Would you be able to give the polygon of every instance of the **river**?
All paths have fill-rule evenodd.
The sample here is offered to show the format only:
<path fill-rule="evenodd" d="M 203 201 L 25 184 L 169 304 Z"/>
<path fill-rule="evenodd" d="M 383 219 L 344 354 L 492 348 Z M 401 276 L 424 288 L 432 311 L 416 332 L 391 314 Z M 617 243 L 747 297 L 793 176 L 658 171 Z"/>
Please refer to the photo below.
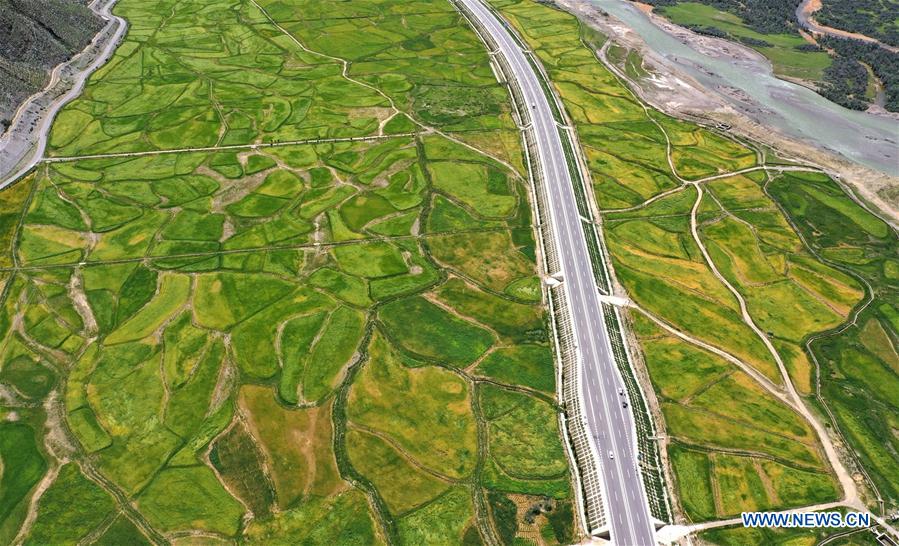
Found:
<path fill-rule="evenodd" d="M 899 176 L 899 122 L 888 117 L 849 110 L 832 103 L 806 87 L 782 80 L 774 76 L 770 63 L 763 59 L 747 59 L 735 60 L 724 56 L 714 57 L 703 53 L 673 36 L 652 22 L 647 15 L 626 0 L 591 0 L 592 3 L 619 20 L 639 35 L 648 47 L 691 76 L 708 89 L 718 92 L 731 104 L 762 125 L 775 128 L 788 136 L 836 153 L 852 161 L 892 176 Z M 739 90 L 739 99 L 734 97 L 733 89 Z"/>

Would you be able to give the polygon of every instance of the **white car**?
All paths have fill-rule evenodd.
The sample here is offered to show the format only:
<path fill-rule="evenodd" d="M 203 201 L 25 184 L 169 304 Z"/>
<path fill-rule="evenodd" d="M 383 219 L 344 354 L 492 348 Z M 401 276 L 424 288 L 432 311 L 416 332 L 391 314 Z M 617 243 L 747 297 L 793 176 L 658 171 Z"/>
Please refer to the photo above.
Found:
<path fill-rule="evenodd" d="M 609 458 L 613 460 L 614 459 L 614 455 L 612 451 L 609 451 Z"/>
<path fill-rule="evenodd" d="M 619 395 L 623 396 L 624 394 L 624 390 L 623 388 L 619 388 L 618 393 Z"/>

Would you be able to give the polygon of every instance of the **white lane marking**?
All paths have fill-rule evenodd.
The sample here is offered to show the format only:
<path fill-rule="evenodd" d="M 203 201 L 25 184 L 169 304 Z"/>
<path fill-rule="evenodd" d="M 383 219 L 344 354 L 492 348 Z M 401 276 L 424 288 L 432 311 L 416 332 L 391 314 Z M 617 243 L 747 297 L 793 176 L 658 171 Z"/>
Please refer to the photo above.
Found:
<path fill-rule="evenodd" d="M 501 42 L 500 46 L 521 86 L 523 95 L 530 98 L 529 103 L 542 106 L 537 113 L 534 128 L 538 138 L 536 143 L 540 157 L 554 160 L 541 162 L 545 178 L 548 184 L 555 184 L 553 195 L 563 195 L 569 199 L 563 201 L 561 212 L 566 221 L 559 230 L 556 208 L 560 205 L 556 202 L 551 202 L 550 210 L 552 222 L 559 234 L 565 236 L 565 242 L 569 244 L 569 249 L 578 249 L 577 254 L 583 256 L 584 241 L 583 236 L 574 238 L 571 228 L 571 221 L 567 214 L 571 212 L 574 195 L 570 177 L 566 167 L 560 176 L 559 170 L 562 156 L 558 131 L 554 133 L 556 139 L 550 138 L 553 134 L 547 127 L 548 107 L 548 98 L 541 92 L 534 92 L 534 72 L 526 60 L 522 61 L 523 55 L 515 44 L 510 46 L 511 37 L 504 29 L 497 32 L 501 25 L 478 1 L 463 0 L 472 10 L 478 12 L 483 25 L 489 26 L 494 39 Z M 601 355 L 607 364 L 609 356 L 606 347 L 601 344 L 602 350 L 597 352 L 594 337 L 588 332 L 579 331 L 575 325 L 575 335 L 579 338 L 586 334 L 590 343 L 592 351 L 588 353 L 585 346 L 583 354 L 590 356 L 595 368 L 599 371 L 597 356 Z M 627 421 L 616 401 L 614 414 L 609 411 L 606 397 L 603 392 L 599 397 L 602 401 L 606 417 L 613 417 L 620 425 L 622 420 Z M 562 251 L 562 260 L 568 270 L 574 271 L 576 280 L 581 281 L 581 264 L 572 261 L 572 256 Z M 620 456 L 616 466 L 618 470 L 619 486 L 624 475 L 621 471 Z M 595 420 L 595 404 L 590 404 L 591 415 Z M 589 302 L 595 310 L 598 304 L 593 293 L 594 299 Z M 544 148 L 554 142 L 556 147 L 550 147 L 550 156 Z M 579 295 L 583 296 L 583 285 L 577 286 Z M 597 327 L 593 326 L 603 334 L 608 335 L 604 329 Z M 585 309 L 577 309 L 579 316 L 583 316 Z M 571 307 L 582 307 L 582 302 L 578 298 L 577 305 Z M 529 70 L 522 70 L 522 63 L 528 66 Z M 614 435 L 611 443 L 617 447 Z M 627 530 L 633 533 L 634 529 L 629 526 Z M 629 507 L 626 503 L 625 510 L 630 513 Z M 510 53 L 509 49 L 518 55 Z M 547 137 L 550 142 L 544 142 Z M 524 79 L 522 75 L 529 76 Z M 604 469 L 608 466 L 602 465 Z"/>

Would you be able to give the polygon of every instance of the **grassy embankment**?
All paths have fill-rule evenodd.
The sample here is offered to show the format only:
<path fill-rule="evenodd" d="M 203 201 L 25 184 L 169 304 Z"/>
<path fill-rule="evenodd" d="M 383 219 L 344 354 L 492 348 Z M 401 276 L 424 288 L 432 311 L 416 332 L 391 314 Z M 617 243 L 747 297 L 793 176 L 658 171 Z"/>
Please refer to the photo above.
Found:
<path fill-rule="evenodd" d="M 269 543 L 287 540 L 323 544 L 479 544 L 483 534 L 511 543 L 518 532 L 540 533 L 547 543 L 570 542 L 574 526 L 568 467 L 558 432 L 553 363 L 544 316 L 518 136 L 505 90 L 495 82 L 483 47 L 450 4 L 442 1 L 259 2 L 307 51 L 280 32 L 252 2 L 121 1 L 115 9 L 132 23 L 128 37 L 111 61 L 91 78 L 82 97 L 63 109 L 49 139 L 53 157 L 353 136 L 394 135 L 383 140 L 71 161 L 42 165 L 34 176 L 0 193 L 3 291 L 0 319 L 0 381 L 15 394 L 0 434 L 4 471 L 0 499 L 0 542 L 9 542 L 22 524 L 36 483 L 68 459 L 41 498 L 26 543 L 76 542 L 88 536 L 103 543 L 141 543 L 145 532 L 184 544 L 192 532 L 227 542 Z M 547 499 L 556 508 L 526 523 L 525 511 Z"/>
<path fill-rule="evenodd" d="M 881 463 L 866 465 L 881 490 L 895 480 L 879 471 L 896 462 L 896 448 L 873 439 L 891 437 L 883 428 L 895 421 L 896 341 L 895 308 L 886 303 L 895 286 L 895 262 L 888 257 L 896 242 L 895 233 L 851 201 L 832 181 L 818 175 L 783 176 L 771 182 L 763 171 L 701 183 L 706 193 L 697 210 L 697 234 L 720 272 L 744 297 L 751 317 L 772 341 L 800 394 L 810 399 L 816 393 L 814 368 L 805 344 L 812 335 L 838 327 L 864 299 L 865 272 L 847 263 L 854 259 L 880 274 L 866 277 L 876 292 L 884 294 L 874 321 L 860 319 L 859 329 L 868 324 L 869 342 L 852 343 L 853 329 L 811 344 L 823 367 L 821 392 L 837 413 L 842 431 L 865 458 Z M 605 235 L 619 281 L 638 305 L 676 329 L 734 355 L 778 385 L 783 383 L 771 353 L 741 318 L 737 300 L 709 268 L 691 232 L 691 211 L 698 195 L 692 185 L 682 184 L 671 170 L 666 157 L 666 135 L 671 139 L 673 164 L 680 178 L 696 180 L 753 166 L 767 155 L 701 128 L 643 108 L 578 39 L 579 24 L 572 16 L 531 2 L 499 0 L 493 3 L 521 30 L 542 61 L 575 124 L 593 177 L 596 200 L 604 213 Z M 633 322 L 669 433 L 668 453 L 685 517 L 698 521 L 730 516 L 745 510 L 785 508 L 835 500 L 840 496 L 814 432 L 802 418 L 743 371 L 717 355 L 675 337 L 639 314 L 633 314 Z M 847 376 L 836 355 L 863 362 L 870 370 Z M 822 189 L 805 191 L 790 181 L 817 176 Z M 849 407 L 876 412 L 870 421 L 851 417 Z M 672 192 L 643 207 L 643 203 L 667 190 Z M 829 233 L 826 244 L 815 240 Z M 829 365 L 822 356 L 829 349 Z"/>

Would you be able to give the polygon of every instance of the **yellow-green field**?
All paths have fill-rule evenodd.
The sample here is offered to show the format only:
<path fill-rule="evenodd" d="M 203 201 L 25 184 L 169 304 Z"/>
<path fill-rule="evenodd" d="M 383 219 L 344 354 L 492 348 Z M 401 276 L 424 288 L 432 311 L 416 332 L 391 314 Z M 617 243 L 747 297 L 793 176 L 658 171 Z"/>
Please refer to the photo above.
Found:
<path fill-rule="evenodd" d="M 777 173 L 758 170 L 739 175 L 726 174 L 753 167 L 763 160 L 782 164 L 772 153 L 643 107 L 622 82 L 593 55 L 604 39 L 584 40 L 585 27 L 569 14 L 526 0 L 496 0 L 491 3 L 512 22 L 540 59 L 576 127 L 591 172 L 596 200 L 603 215 L 604 234 L 618 281 L 640 310 L 629 312 L 666 425 L 668 461 L 675 481 L 681 515 L 692 521 L 718 519 L 749 510 L 786 508 L 836 500 L 842 495 L 811 425 L 777 396 L 787 378 L 811 407 L 824 402 L 835 411 L 837 429 L 848 440 L 889 505 L 896 505 L 895 480 L 886 475 L 884 465 L 897 463 L 893 438 L 885 429 L 899 416 L 892 393 L 899 367 L 895 348 L 896 310 L 887 301 L 896 288 L 895 262 L 885 256 L 896 247 L 896 233 L 856 204 L 826 176 L 808 173 Z M 608 57 L 628 75 L 640 65 L 625 49 L 612 45 Z M 861 308 L 872 289 L 877 296 L 850 329 L 837 328 Z M 727 285 L 740 294 L 760 336 L 744 321 L 738 300 Z M 821 366 L 821 399 L 816 399 L 816 363 Z M 783 363 L 788 375 L 784 377 L 764 336 Z M 848 361 L 867 370 L 846 375 Z M 687 336 L 687 341 L 659 327 L 653 320 Z M 700 346 L 700 342 L 729 355 L 730 360 Z M 670 164 L 666 152 L 666 134 L 671 143 Z M 876 410 L 877 419 L 857 418 Z M 878 432 L 889 445 L 877 446 Z M 700 201 L 693 181 L 703 188 Z"/>
<path fill-rule="evenodd" d="M 540 283 L 523 156 L 506 89 L 495 81 L 484 46 L 447 0 L 214 0 L 119 0 L 115 12 L 129 20 L 129 34 L 110 62 L 90 78 L 83 95 L 62 110 L 51 131 L 48 162 L 0 194 L 0 469 L 0 542 L 36 544 L 248 543 L 379 544 L 567 544 L 578 540 L 572 477 L 559 432 L 554 362 Z M 645 108 L 595 56 L 590 47 L 603 41 L 567 14 L 530 0 L 493 0 L 541 59 L 579 132 L 617 281 L 639 309 L 627 311 L 664 419 L 665 448 L 680 517 L 693 522 L 730 517 L 742 511 L 796 507 L 837 500 L 842 494 L 812 426 L 784 400 L 788 380 L 810 406 L 833 412 L 831 427 L 845 439 L 888 507 L 898 505 L 899 401 L 899 267 L 896 231 L 847 197 L 834 180 L 813 172 L 727 174 L 768 161 L 769 152 Z M 631 73 L 642 69 L 634 52 L 614 51 Z M 740 295 L 761 336 L 748 325 L 729 286 Z M 726 530 L 707 537 L 727 544 L 744 537 Z"/>
<path fill-rule="evenodd" d="M 539 280 L 521 148 L 506 90 L 496 82 L 482 44 L 449 2 L 378 0 L 337 4 L 307 0 L 119 1 L 115 10 L 131 22 L 128 36 L 111 61 L 91 78 L 82 96 L 64 108 L 52 129 L 49 154 L 56 159 L 0 194 L 3 299 L 0 310 L 0 377 L 5 393 L 0 432 L 0 543 L 23 537 L 28 544 L 139 543 L 475 544 L 513 541 L 517 532 L 542 533 L 547 544 L 569 543 L 576 533 L 569 469 L 557 424 L 554 368 Z M 559 515 L 533 523 L 490 507 L 510 504 L 516 502 L 553 505 Z"/>

